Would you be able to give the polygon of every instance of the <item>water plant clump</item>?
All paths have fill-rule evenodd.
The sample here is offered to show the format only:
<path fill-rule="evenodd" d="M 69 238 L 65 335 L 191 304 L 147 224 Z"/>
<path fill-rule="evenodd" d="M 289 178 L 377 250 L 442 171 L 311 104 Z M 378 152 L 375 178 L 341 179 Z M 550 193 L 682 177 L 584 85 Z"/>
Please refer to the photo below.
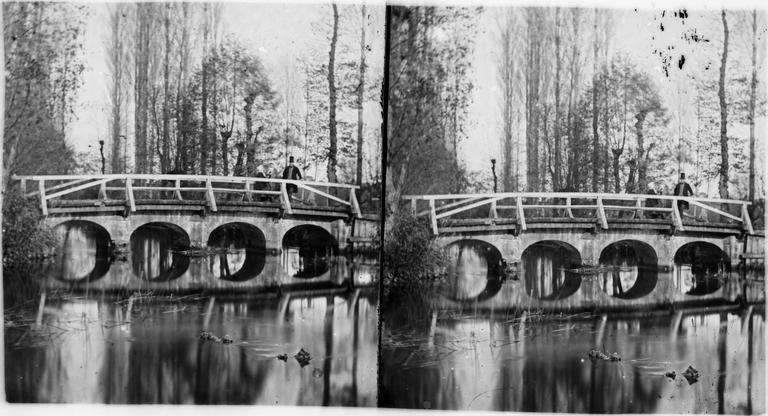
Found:
<path fill-rule="evenodd" d="M 383 285 L 384 311 L 395 312 L 399 317 L 414 318 L 425 317 L 429 314 L 431 301 L 435 298 L 439 285 L 445 280 L 446 254 L 435 242 L 426 221 L 407 213 L 402 213 L 393 217 L 385 232 L 383 256 L 384 266 Z"/>
<path fill-rule="evenodd" d="M 25 197 L 16 189 L 3 194 L 3 219 L 2 224 L 3 244 L 3 262 L 5 266 L 10 268 L 51 256 L 55 247 L 55 236 L 53 230 L 42 223 L 42 214 L 34 201 Z"/>

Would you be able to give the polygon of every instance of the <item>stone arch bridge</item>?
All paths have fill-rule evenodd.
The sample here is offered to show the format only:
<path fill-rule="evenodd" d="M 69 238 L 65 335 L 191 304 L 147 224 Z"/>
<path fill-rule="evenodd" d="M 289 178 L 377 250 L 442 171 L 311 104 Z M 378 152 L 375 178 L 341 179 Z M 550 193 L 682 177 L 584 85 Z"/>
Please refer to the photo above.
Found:
<path fill-rule="evenodd" d="M 481 194 L 419 195 L 405 196 L 414 215 L 427 218 L 438 245 L 448 247 L 461 264 L 454 272 L 459 275 L 452 301 L 467 304 L 471 299 L 473 308 L 503 308 L 528 307 L 549 309 L 626 308 L 721 299 L 764 299 L 764 285 L 747 294 L 730 287 L 725 272 L 751 261 L 764 262 L 764 233 L 753 229 L 746 201 L 653 195 L 582 193 L 488 193 Z M 465 269 L 479 263 L 486 264 L 491 277 L 496 260 L 516 278 L 503 283 L 474 283 Z M 708 285 L 706 290 L 695 288 L 700 276 L 718 275 L 721 283 Z M 621 279 L 630 288 L 611 287 L 610 283 Z M 485 259 L 474 258 L 478 252 L 492 253 Z M 704 265 L 712 260 L 711 270 Z"/>
<path fill-rule="evenodd" d="M 205 247 L 215 230 L 227 226 L 255 230 L 263 239 L 266 250 L 280 251 L 284 237 L 298 227 L 304 227 L 318 233 L 325 233 L 334 239 L 341 251 L 354 244 L 370 241 L 379 223 L 377 215 L 365 215 L 361 212 L 354 185 L 262 178 L 218 176 L 118 174 L 108 175 L 59 175 L 15 176 L 24 194 L 31 198 L 37 198 L 46 223 L 54 227 L 76 221 L 96 224 L 108 233 L 110 239 L 118 246 L 127 244 L 136 230 L 148 225 L 166 227 L 169 233 L 177 233 L 192 247 Z M 293 185 L 298 192 L 289 193 Z"/>

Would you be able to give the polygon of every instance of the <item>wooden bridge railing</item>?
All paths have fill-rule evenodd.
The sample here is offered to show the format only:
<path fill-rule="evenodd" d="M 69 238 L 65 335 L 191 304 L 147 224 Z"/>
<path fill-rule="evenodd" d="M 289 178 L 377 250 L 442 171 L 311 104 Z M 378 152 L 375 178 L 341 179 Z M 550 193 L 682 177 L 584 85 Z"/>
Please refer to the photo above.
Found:
<path fill-rule="evenodd" d="M 409 202 L 413 215 L 429 217 L 433 234 L 439 234 L 438 221 L 462 218 L 466 220 L 482 219 L 496 221 L 513 218 L 522 231 L 528 228 L 527 220 L 547 218 L 554 222 L 556 218 L 598 222 L 603 229 L 609 229 L 609 223 L 619 219 L 652 222 L 666 222 L 685 232 L 684 216 L 704 224 L 721 223 L 734 225 L 751 234 L 754 232 L 747 208 L 751 203 L 747 201 L 659 195 L 628 194 L 520 192 L 514 193 L 452 194 L 438 195 L 407 195 L 402 198 Z M 678 201 L 685 201 L 696 214 L 690 215 L 679 210 Z"/>
<path fill-rule="evenodd" d="M 170 201 L 203 201 L 211 211 L 217 211 L 220 204 L 227 200 L 237 200 L 249 202 L 259 199 L 276 198 L 285 213 L 292 214 L 295 206 L 288 194 L 288 185 L 294 185 L 310 200 L 320 197 L 330 206 L 345 210 L 357 217 L 362 216 L 356 193 L 357 186 L 345 184 L 249 177 L 145 174 L 108 174 L 104 175 L 46 175 L 14 176 L 13 179 L 20 182 L 21 192 L 27 196 L 39 198 L 42 214 L 48 215 L 51 201 L 72 199 L 105 201 L 117 199 L 123 201 L 132 213 L 137 211 L 137 201 L 143 198 Z M 228 198 L 216 197 L 224 193 Z M 31 184 L 36 182 L 33 190 Z"/>

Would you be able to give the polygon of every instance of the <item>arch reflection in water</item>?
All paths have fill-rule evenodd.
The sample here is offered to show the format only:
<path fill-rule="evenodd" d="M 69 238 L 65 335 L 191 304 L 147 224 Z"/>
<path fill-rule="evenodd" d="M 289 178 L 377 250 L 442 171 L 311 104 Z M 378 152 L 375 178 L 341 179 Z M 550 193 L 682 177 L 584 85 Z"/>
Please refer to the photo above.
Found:
<path fill-rule="evenodd" d="M 535 243 L 525 249 L 522 254 L 522 274 L 524 278 L 526 293 L 530 296 L 544 300 L 555 300 L 568 297 L 577 291 L 581 283 L 581 276 L 574 269 L 581 265 L 580 255 L 574 247 L 564 242 L 547 240 Z"/>
<path fill-rule="evenodd" d="M 188 256 L 183 255 L 180 251 L 190 249 L 190 240 L 186 232 L 178 226 L 167 223 L 148 223 L 137 228 L 130 237 L 132 268 L 135 275 L 143 279 L 153 281 L 167 281 L 177 278 L 183 274 L 189 266 L 190 260 Z"/>
<path fill-rule="evenodd" d="M 310 278 L 317 277 L 329 271 L 332 258 L 338 253 L 338 244 L 333 236 L 323 228 L 312 225 L 302 225 L 293 228 L 287 232 L 283 238 L 282 245 L 283 250 L 281 259 L 283 267 L 290 276 L 300 278 Z"/>
<path fill-rule="evenodd" d="M 215 250 L 215 254 L 209 255 L 209 271 L 218 278 L 233 281 L 245 281 L 256 277 L 263 271 L 266 260 L 266 241 L 263 232 L 251 224 L 237 222 L 223 225 L 213 230 L 208 239 L 207 246 Z"/>
<path fill-rule="evenodd" d="M 491 244 L 478 240 L 461 240 L 450 244 L 446 248 L 449 264 L 445 294 L 452 299 L 460 301 L 481 300 L 489 298 L 497 294 L 501 287 L 503 272 L 503 263 L 501 253 Z"/>
<path fill-rule="evenodd" d="M 722 280 L 730 271 L 730 261 L 727 254 L 714 244 L 703 242 L 692 242 L 684 245 L 677 251 L 674 258 L 675 268 L 675 278 L 677 286 L 683 293 L 691 295 L 703 295 L 713 293 L 722 286 Z"/>
<path fill-rule="evenodd" d="M 642 297 L 652 292 L 658 280 L 658 261 L 657 256 L 653 248 L 647 244 L 634 240 L 623 240 L 611 244 L 602 251 L 599 261 L 602 270 L 599 275 L 599 283 L 602 290 L 612 296 L 623 299 L 634 299 Z"/>
<path fill-rule="evenodd" d="M 56 257 L 54 261 L 48 264 L 46 274 L 54 278 L 68 282 L 80 282 L 91 281 L 103 277 L 110 268 L 111 260 L 110 254 L 111 240 L 108 231 L 96 223 L 85 221 L 74 220 L 65 222 L 54 228 L 57 240 Z"/>

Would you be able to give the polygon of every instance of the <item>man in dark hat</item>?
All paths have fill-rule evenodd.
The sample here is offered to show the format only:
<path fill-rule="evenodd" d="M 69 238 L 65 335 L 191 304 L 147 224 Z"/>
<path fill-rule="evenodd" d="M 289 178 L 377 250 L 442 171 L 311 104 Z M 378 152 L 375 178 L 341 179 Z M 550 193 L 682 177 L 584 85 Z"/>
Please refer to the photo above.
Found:
<path fill-rule="evenodd" d="M 674 190 L 674 195 L 687 197 L 688 196 L 692 196 L 693 192 L 691 187 L 685 180 L 685 173 L 680 173 L 680 180 L 676 186 Z M 677 202 L 678 210 L 681 216 L 683 215 L 683 211 L 688 210 L 689 206 L 689 202 L 680 200 Z"/>
<path fill-rule="evenodd" d="M 290 155 L 288 166 L 284 170 L 282 175 L 283 179 L 300 180 L 302 179 L 302 175 L 299 168 L 294 164 L 294 157 Z M 293 184 L 288 184 L 286 187 L 290 198 L 298 191 L 298 187 Z"/>

